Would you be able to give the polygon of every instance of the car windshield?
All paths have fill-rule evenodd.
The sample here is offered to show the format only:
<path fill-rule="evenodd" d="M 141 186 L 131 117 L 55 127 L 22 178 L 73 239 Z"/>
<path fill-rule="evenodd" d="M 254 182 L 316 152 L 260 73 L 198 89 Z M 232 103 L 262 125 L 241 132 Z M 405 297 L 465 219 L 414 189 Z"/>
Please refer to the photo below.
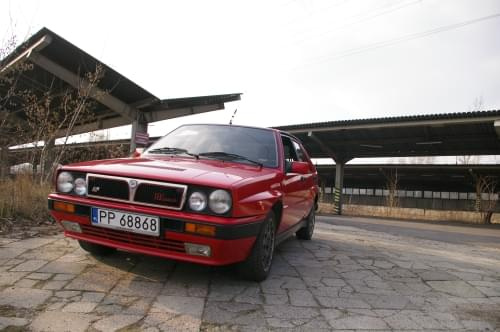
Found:
<path fill-rule="evenodd" d="M 186 154 L 191 156 L 227 160 L 249 164 L 260 164 L 265 167 L 278 167 L 276 143 L 274 134 L 271 130 L 235 126 L 219 125 L 186 125 L 178 128 L 168 134 L 159 140 L 144 152 L 150 154 Z"/>

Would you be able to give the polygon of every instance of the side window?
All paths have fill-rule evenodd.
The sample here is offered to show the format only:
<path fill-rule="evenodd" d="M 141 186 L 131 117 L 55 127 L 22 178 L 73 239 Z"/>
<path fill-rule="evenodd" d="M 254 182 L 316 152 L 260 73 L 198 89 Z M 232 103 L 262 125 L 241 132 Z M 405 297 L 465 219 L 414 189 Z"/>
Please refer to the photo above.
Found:
<path fill-rule="evenodd" d="M 284 151 L 284 160 L 287 162 L 299 161 L 296 150 L 293 143 L 292 143 L 291 139 L 285 136 L 282 136 L 283 145 Z"/>
<path fill-rule="evenodd" d="M 307 161 L 307 158 L 305 154 L 300 146 L 297 142 L 293 141 L 293 146 L 297 156 L 299 162 L 300 161 Z"/>

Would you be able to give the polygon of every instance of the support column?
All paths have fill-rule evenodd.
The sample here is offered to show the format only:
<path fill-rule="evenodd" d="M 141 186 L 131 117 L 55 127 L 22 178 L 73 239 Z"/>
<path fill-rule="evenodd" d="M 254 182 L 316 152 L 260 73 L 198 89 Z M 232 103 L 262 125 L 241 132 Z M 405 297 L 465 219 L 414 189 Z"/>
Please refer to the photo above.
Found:
<path fill-rule="evenodd" d="M 336 162 L 335 183 L 334 202 L 334 213 L 338 215 L 341 215 L 342 209 L 342 194 L 343 184 L 344 172 L 345 162 Z"/>
<path fill-rule="evenodd" d="M 130 153 L 134 152 L 137 147 L 140 146 L 147 145 L 145 144 L 138 144 L 136 141 L 136 134 L 138 133 L 142 133 L 147 134 L 148 130 L 148 123 L 143 113 L 142 112 L 138 112 L 138 118 L 132 122 L 131 138 L 130 145 Z"/>

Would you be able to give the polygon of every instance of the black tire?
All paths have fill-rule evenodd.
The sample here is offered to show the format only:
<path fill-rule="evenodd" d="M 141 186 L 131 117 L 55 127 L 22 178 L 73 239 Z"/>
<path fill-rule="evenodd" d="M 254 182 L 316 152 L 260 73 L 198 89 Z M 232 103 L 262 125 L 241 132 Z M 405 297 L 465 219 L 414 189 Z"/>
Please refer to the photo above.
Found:
<path fill-rule="evenodd" d="M 245 261 L 239 264 L 239 274 L 245 279 L 259 282 L 265 280 L 269 274 L 271 267 L 275 246 L 276 224 L 275 216 L 273 210 L 267 215 L 266 219 L 262 225 L 261 229 L 250 254 Z"/>
<path fill-rule="evenodd" d="M 107 256 L 112 254 L 116 252 L 116 248 L 109 247 L 81 240 L 78 240 L 80 247 L 93 255 L 102 256 Z"/>
<path fill-rule="evenodd" d="M 305 240 L 311 240 L 314 232 L 315 222 L 315 208 L 313 207 L 310 212 L 309 214 L 306 218 L 307 222 L 305 226 L 300 229 L 296 232 L 296 236 L 298 239 Z"/>

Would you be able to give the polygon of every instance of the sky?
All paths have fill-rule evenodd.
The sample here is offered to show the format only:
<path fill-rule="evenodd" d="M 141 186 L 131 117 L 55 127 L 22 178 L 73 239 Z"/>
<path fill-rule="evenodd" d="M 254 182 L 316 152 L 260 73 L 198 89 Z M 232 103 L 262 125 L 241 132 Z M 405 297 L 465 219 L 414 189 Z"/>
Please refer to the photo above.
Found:
<path fill-rule="evenodd" d="M 183 123 L 228 123 L 234 110 L 238 109 L 233 123 L 263 127 L 338 120 L 470 111 L 481 100 L 481 109 L 500 109 L 500 1 L 496 0 L 285 0 L 221 1 L 217 0 L 149 1 L 84 1 L 1 0 L 0 23 L 0 39 L 12 26 L 20 42 L 45 26 L 162 99 L 239 92 L 243 93 L 241 101 L 226 104 L 226 110 L 150 124 L 149 131 L 152 136 L 163 135 Z M 126 135 L 128 130 L 114 130 L 110 136 Z"/>

